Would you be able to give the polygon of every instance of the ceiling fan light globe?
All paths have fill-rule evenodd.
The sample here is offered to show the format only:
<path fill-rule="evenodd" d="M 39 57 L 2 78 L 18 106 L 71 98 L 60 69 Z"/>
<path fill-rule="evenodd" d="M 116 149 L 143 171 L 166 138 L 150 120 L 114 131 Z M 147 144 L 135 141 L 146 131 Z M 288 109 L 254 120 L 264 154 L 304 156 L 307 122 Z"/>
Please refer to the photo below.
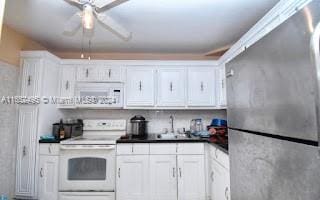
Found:
<path fill-rule="evenodd" d="M 83 28 L 86 29 L 90 30 L 94 28 L 94 12 L 93 7 L 89 4 L 85 4 L 87 5 L 84 5 L 83 9 L 82 22 Z"/>

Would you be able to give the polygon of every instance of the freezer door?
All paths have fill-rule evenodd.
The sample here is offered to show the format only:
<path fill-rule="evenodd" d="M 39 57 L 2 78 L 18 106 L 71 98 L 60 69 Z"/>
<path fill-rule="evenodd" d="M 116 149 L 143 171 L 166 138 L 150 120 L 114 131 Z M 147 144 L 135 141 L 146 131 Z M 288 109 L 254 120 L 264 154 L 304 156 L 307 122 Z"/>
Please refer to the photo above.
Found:
<path fill-rule="evenodd" d="M 320 21 L 320 1 L 316 0 L 309 4 L 303 9 L 289 19 L 226 65 L 227 83 L 228 115 L 228 122 L 230 127 L 244 130 L 248 130 L 278 135 L 307 140 L 318 141 L 315 106 L 316 74 L 316 69 L 312 55 L 312 51 L 310 47 L 311 39 L 315 27 Z"/>
<path fill-rule="evenodd" d="M 231 193 L 232 199 L 239 200 L 318 200 L 320 199 L 320 160 L 317 147 L 270 138 L 232 130 L 229 131 L 230 143 L 229 147 L 231 178 Z"/>

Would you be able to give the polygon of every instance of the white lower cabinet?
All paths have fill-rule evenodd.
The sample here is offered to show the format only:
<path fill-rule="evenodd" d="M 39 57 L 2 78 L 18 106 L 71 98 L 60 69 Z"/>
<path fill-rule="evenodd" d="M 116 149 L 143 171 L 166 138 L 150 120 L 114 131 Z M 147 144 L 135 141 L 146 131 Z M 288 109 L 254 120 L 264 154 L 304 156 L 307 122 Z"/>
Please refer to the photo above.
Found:
<path fill-rule="evenodd" d="M 206 195 L 205 190 L 205 177 L 204 156 L 202 155 L 178 155 L 177 159 L 178 173 L 178 200 L 204 200 Z"/>
<path fill-rule="evenodd" d="M 177 198 L 178 191 L 177 190 L 177 172 L 176 155 L 151 155 L 150 158 L 150 195 L 150 200 L 176 200 Z"/>
<path fill-rule="evenodd" d="M 227 154 L 216 148 L 212 146 L 209 147 L 208 166 L 209 164 L 208 171 L 208 179 L 209 177 L 208 184 L 209 188 L 208 195 L 210 200 L 229 200 L 231 199 L 230 194 L 230 180 L 229 163 L 229 159 Z"/>
<path fill-rule="evenodd" d="M 40 155 L 40 169 L 39 176 L 40 174 L 39 185 L 39 200 L 58 200 L 58 174 L 59 164 L 58 166 L 59 160 L 59 156 L 54 156 Z"/>
<path fill-rule="evenodd" d="M 181 144 L 173 143 L 167 144 L 150 144 L 150 154 L 146 155 L 123 155 L 124 151 L 120 150 L 127 145 L 120 144 L 117 148 L 117 156 L 117 183 L 116 192 L 117 200 L 205 200 L 206 193 L 205 188 L 205 173 L 203 148 L 204 144 Z M 195 153 L 193 155 L 179 154 L 179 152 L 188 152 L 187 149 L 193 149 Z M 169 151 L 165 149 L 169 147 Z"/>
<path fill-rule="evenodd" d="M 40 151 L 39 172 L 39 200 L 58 200 L 58 188 L 59 166 L 59 144 L 40 144 Z"/>
<path fill-rule="evenodd" d="M 211 174 L 212 187 L 211 192 L 211 196 L 212 200 L 230 200 L 230 184 L 229 173 L 226 168 L 225 168 L 215 161 L 211 161 L 211 165 L 212 169 Z"/>
<path fill-rule="evenodd" d="M 149 185 L 148 181 L 149 173 L 148 175 L 149 159 L 149 155 L 130 155 L 128 156 L 117 156 L 117 162 L 116 195 L 116 200 L 148 200 L 148 192 L 149 190 L 148 185 Z"/>

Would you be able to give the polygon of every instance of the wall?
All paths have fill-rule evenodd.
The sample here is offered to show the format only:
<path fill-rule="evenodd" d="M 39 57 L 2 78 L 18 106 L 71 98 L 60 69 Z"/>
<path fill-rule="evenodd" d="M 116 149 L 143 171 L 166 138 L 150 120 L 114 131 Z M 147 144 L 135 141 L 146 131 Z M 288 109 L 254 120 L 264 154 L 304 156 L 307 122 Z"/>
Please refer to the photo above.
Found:
<path fill-rule="evenodd" d="M 166 54 L 146 53 L 90 53 L 91 59 L 104 60 L 215 60 L 219 58 L 220 57 L 212 56 L 206 56 L 202 54 Z M 61 58 L 68 59 L 80 59 L 81 52 L 63 52 L 55 51 L 57 52 L 52 52 L 52 53 Z M 89 55 L 85 54 L 85 58 Z"/>
<path fill-rule="evenodd" d="M 4 24 L 2 32 L 2 36 L 0 46 L 0 60 L 7 63 L 11 64 L 15 66 L 20 66 L 20 51 L 23 50 L 45 50 L 47 49 L 37 42 L 36 42 L 20 33 L 14 30 L 8 26 Z"/>
<path fill-rule="evenodd" d="M 15 162 L 16 144 L 17 139 L 16 130 L 16 117 L 17 111 L 15 105 L 5 105 L 0 102 L 0 136 L 1 140 L 0 157 L 0 194 L 4 194 L 8 195 L 12 197 L 14 193 Z M 12 96 L 16 95 L 19 72 L 17 67 L 1 62 L 0 63 L 0 78 L 1 82 L 0 87 L 0 99 L 2 99 L 2 96 Z"/>
<path fill-rule="evenodd" d="M 187 110 L 188 111 L 176 110 L 169 111 L 167 110 L 163 111 L 145 110 L 64 110 L 63 113 L 65 119 L 71 118 L 92 119 L 127 119 L 127 130 L 131 131 L 130 130 L 130 118 L 136 115 L 141 115 L 145 117 L 149 121 L 148 126 L 148 133 L 162 133 L 165 128 L 170 128 L 170 123 L 169 116 L 172 115 L 174 116 L 174 126 L 175 130 L 178 128 L 186 128 L 188 131 L 190 127 L 190 120 L 196 118 L 202 118 L 204 121 L 204 125 L 210 124 L 212 118 L 221 118 L 226 119 L 226 110 L 193 110 L 195 111 Z"/>

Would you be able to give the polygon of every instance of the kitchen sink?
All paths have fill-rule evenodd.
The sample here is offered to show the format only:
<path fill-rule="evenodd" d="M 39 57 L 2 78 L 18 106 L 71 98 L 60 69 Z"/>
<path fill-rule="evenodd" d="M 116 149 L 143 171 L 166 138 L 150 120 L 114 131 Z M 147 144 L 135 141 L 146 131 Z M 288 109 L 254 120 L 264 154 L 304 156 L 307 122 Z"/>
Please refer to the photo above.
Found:
<path fill-rule="evenodd" d="M 157 139 L 162 140 L 160 139 L 165 140 L 169 140 L 173 139 L 171 140 L 178 139 L 187 139 L 192 137 L 185 134 L 171 133 L 165 133 L 163 134 L 159 134 L 157 135 Z"/>
<path fill-rule="evenodd" d="M 178 135 L 176 134 L 158 134 L 157 137 L 159 139 L 177 139 L 178 137 Z"/>

